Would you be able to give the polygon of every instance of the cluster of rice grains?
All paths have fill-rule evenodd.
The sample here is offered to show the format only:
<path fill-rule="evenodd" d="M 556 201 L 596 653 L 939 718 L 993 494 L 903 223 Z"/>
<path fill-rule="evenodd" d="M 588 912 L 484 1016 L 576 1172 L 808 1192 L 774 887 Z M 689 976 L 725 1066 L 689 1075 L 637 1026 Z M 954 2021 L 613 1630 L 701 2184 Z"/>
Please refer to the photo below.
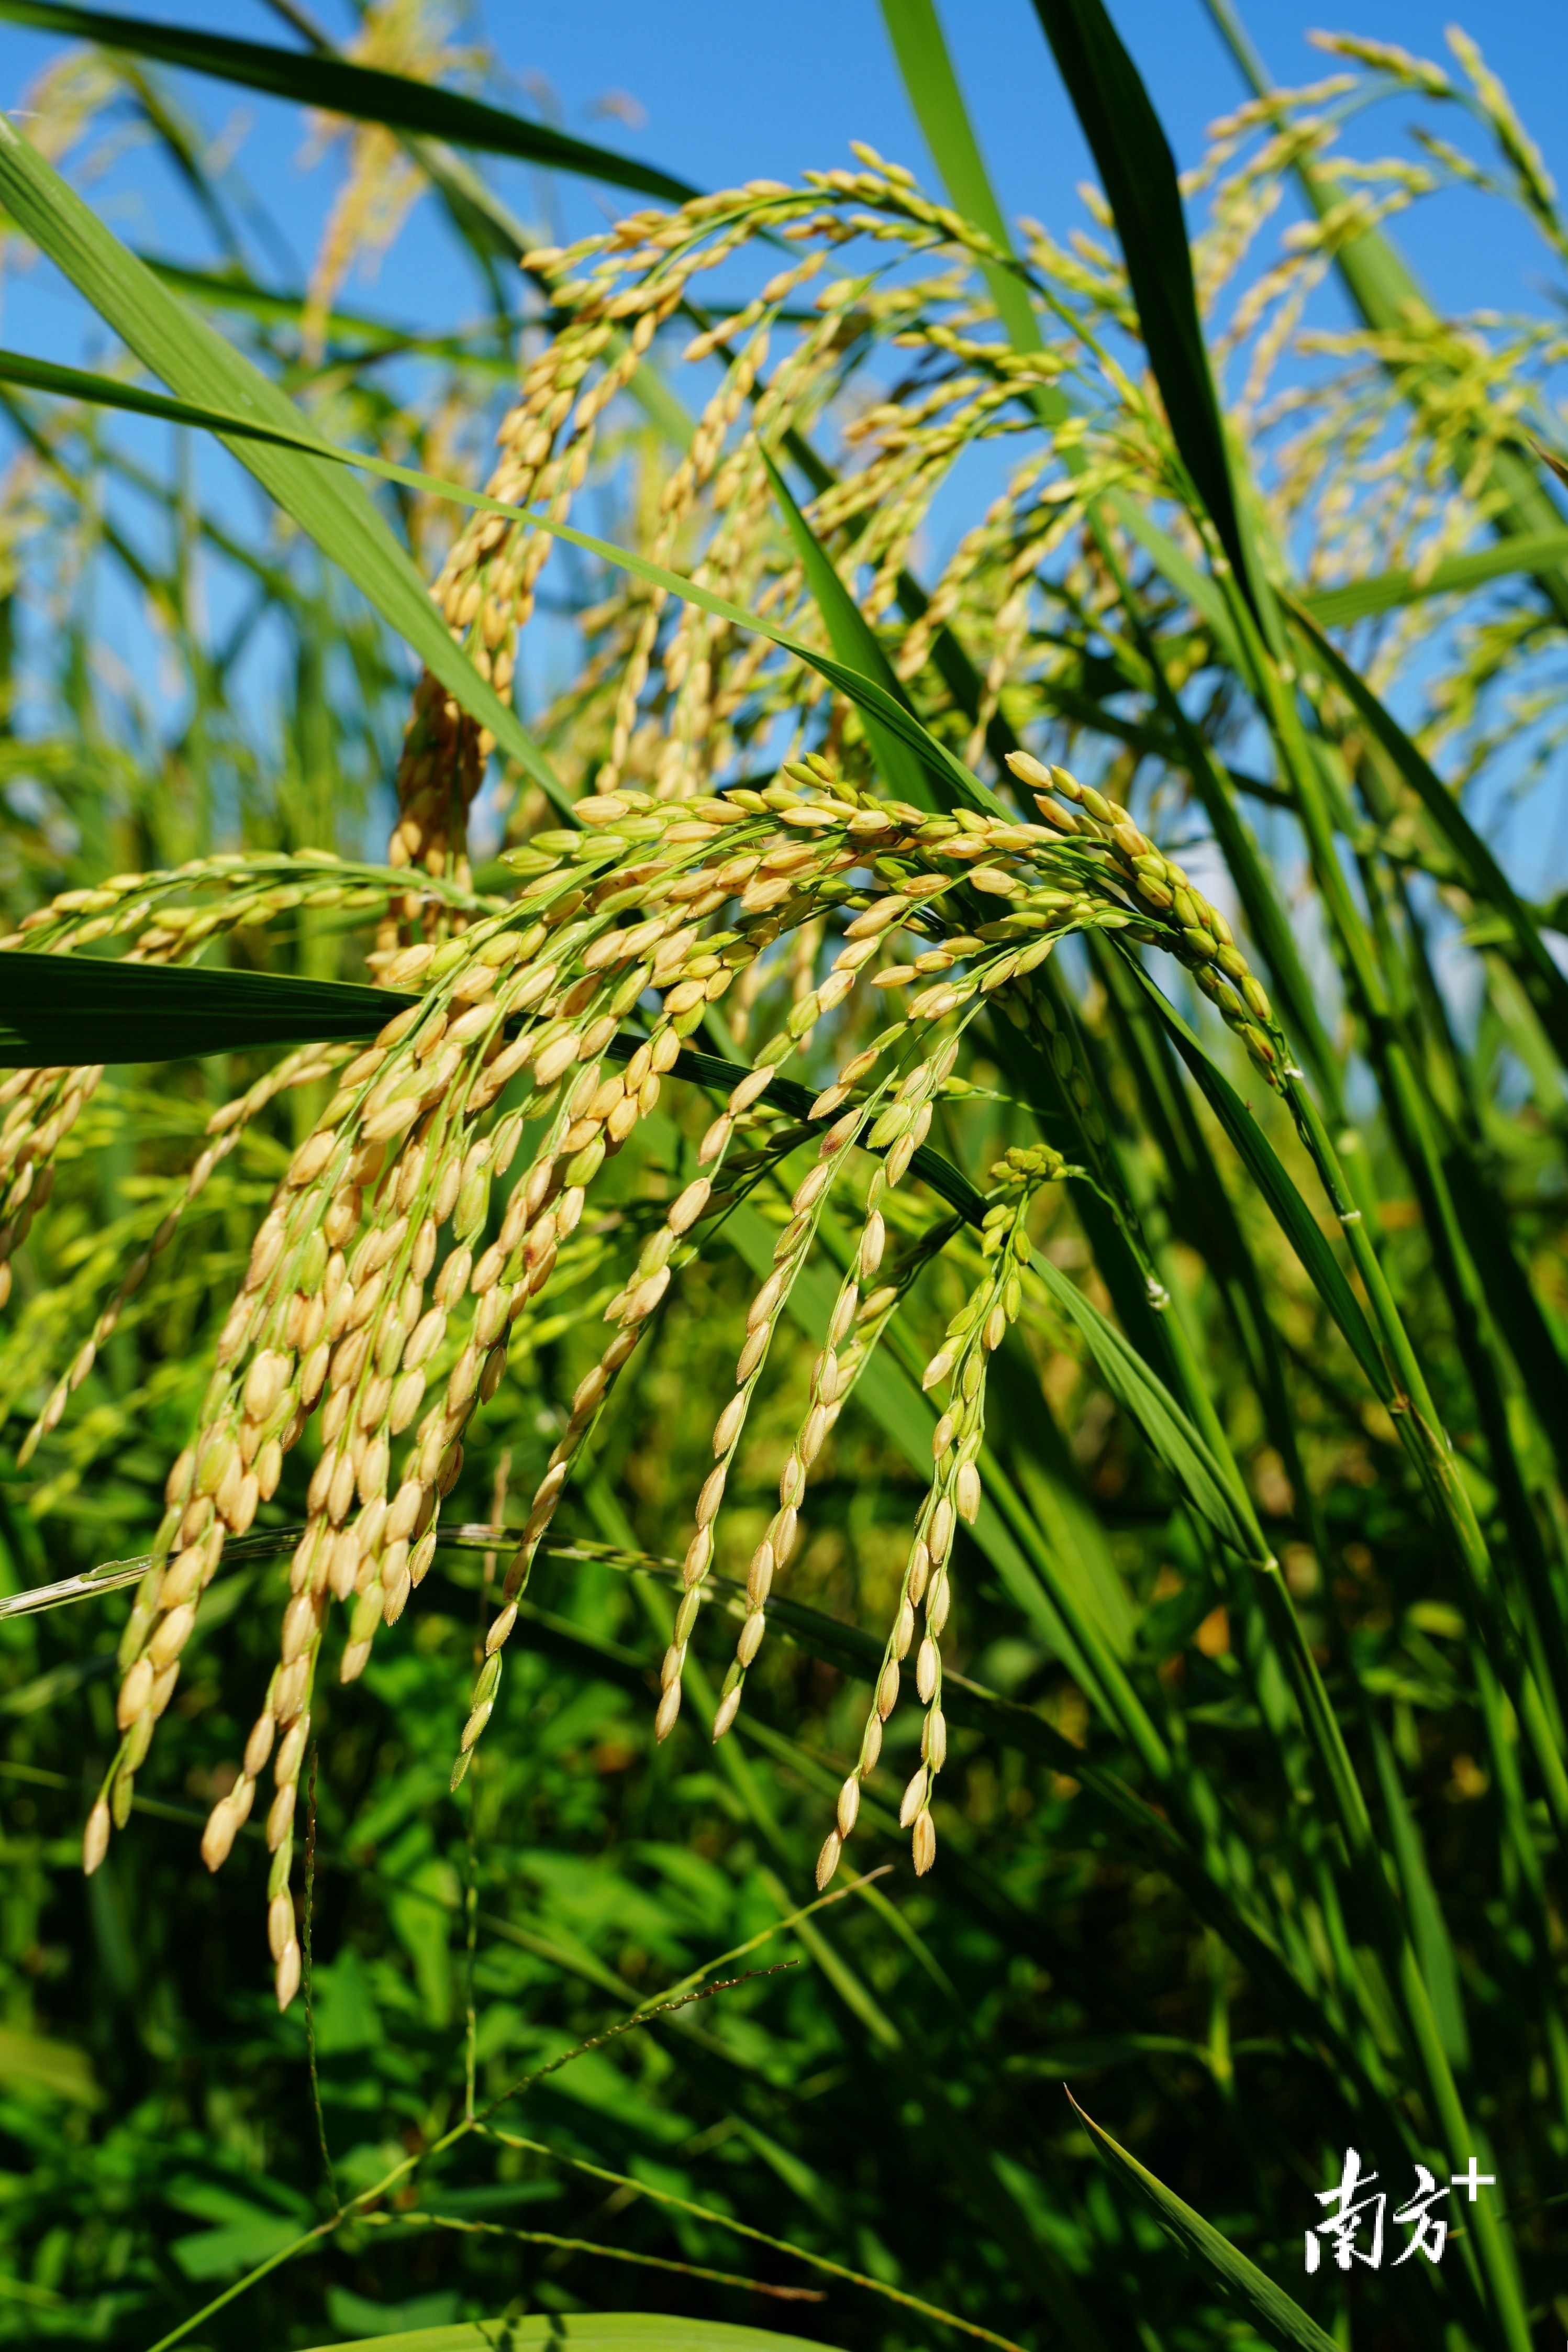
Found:
<path fill-rule="evenodd" d="M 517 1321 L 546 1288 L 597 1173 L 648 1111 L 706 1009 L 776 940 L 836 920 L 842 935 L 826 975 L 798 1000 L 700 1140 L 695 1178 L 673 1201 L 608 1308 L 611 1339 L 578 1389 L 507 1570 L 459 1750 L 458 1778 L 490 1715 L 519 1595 L 582 1444 L 704 1224 L 802 1140 L 819 1145 L 748 1317 L 734 1395 L 718 1418 L 657 1713 L 661 1738 L 679 1713 L 683 1662 L 712 1570 L 716 1517 L 772 1334 L 856 1145 L 876 1153 L 856 1251 L 779 1484 L 779 1507 L 751 1564 L 745 1616 L 714 1731 L 728 1729 L 763 1634 L 768 1587 L 793 1549 L 810 1468 L 914 1272 L 956 1229 L 945 1218 L 895 1271 L 885 1268 L 884 1201 L 915 1165 L 967 1023 L 991 999 L 1027 1021 L 1038 967 L 1066 932 L 1132 926 L 1186 957 L 1266 1062 L 1256 983 L 1238 971 L 1246 1003 L 1215 971 L 1235 956 L 1221 924 L 1112 803 L 1019 757 L 1019 775 L 1040 786 L 1041 824 L 925 812 L 855 791 L 820 757 L 789 764 L 768 788 L 669 804 L 628 789 L 579 802 L 580 830 L 538 835 L 513 862 L 528 877 L 513 902 L 475 912 L 458 936 L 402 950 L 383 971 L 391 986 L 419 992 L 352 1061 L 333 1054 L 338 1091 L 293 1160 L 256 1236 L 193 1440 L 169 1475 L 166 1514 L 121 1645 L 120 1747 L 87 1829 L 86 1863 L 95 1867 L 131 1791 L 228 1535 L 246 1530 L 314 1415 L 320 1442 L 274 1673 L 234 1786 L 212 1811 L 202 1846 L 210 1867 L 222 1864 L 271 1763 L 269 1929 L 280 2000 L 292 1997 L 300 1965 L 290 1884 L 294 1815 L 314 1682 L 334 1601 L 347 1616 L 339 1676 L 353 1679 L 427 1570 L 474 1413 L 496 1391 Z M 837 1864 L 924 1606 L 915 1681 L 926 1712 L 922 1764 L 904 1807 L 921 1869 L 934 1855 L 929 1786 L 945 1756 L 938 1643 L 947 1612 L 953 1526 L 977 1508 L 985 1359 L 1018 1308 L 1027 1202 L 1060 1164 L 1042 1152 L 1004 1162 L 982 1237 L 984 1277 L 927 1376 L 954 1385 L 856 1776 L 845 1787 L 821 1868 Z M 801 1041 L 862 982 L 901 992 L 902 1014 L 843 1066 L 801 1127 L 770 1124 L 767 1091 Z M 429 1369 L 439 1351 L 451 1370 L 431 1393 Z"/>
<path fill-rule="evenodd" d="M 125 941 L 123 961 L 167 965 L 190 960 L 214 937 L 267 924 L 297 909 L 384 910 L 392 893 L 384 869 L 349 864 L 327 853 L 218 855 L 172 871 L 113 876 L 97 887 L 68 890 L 26 916 L 16 932 L 0 940 L 0 950 L 68 956 L 110 939 Z M 13 1257 L 53 1190 L 57 1155 L 101 1082 L 102 1066 L 18 1068 L 0 1085 L 0 1307 L 10 1298 Z M 22 1467 L 57 1424 L 136 1291 L 172 1240 L 182 1219 L 255 1117 L 281 1093 L 321 1079 L 346 1055 L 332 1046 L 310 1046 L 290 1055 L 207 1122 L 212 1141 L 188 1171 L 183 1193 L 136 1255 L 21 1443 L 16 1459 Z M 448 912 L 479 903 L 447 890 Z"/>
<path fill-rule="evenodd" d="M 915 1873 L 928 1872 L 936 1858 L 936 1834 L 930 1810 L 934 1780 L 946 1759 L 946 1728 L 941 1705 L 941 1638 L 951 1606 L 950 1561 L 958 1517 L 973 1526 L 980 1507 L 986 1363 L 1022 1307 L 1021 1269 L 1030 1255 L 1025 1218 L 1035 1192 L 1064 1172 L 1060 1156 L 1043 1145 L 1011 1151 L 991 1172 L 1002 1197 L 988 1211 L 980 1232 L 984 1277 L 949 1325 L 943 1345 L 926 1366 L 922 1385 L 928 1391 L 950 1383 L 952 1402 L 933 1431 L 934 1475 L 915 1531 L 854 1770 L 841 1788 L 835 1820 L 818 1857 L 817 1882 L 826 1887 L 858 1819 L 862 1781 L 879 1761 L 884 1729 L 900 1695 L 902 1665 L 915 1640 L 916 1610 L 924 1607 L 925 1630 L 916 1655 L 915 1685 L 925 1712 L 918 1765 L 904 1790 L 899 1811 L 900 1826 L 911 1828 Z"/>
<path fill-rule="evenodd" d="M 563 324 L 525 370 L 519 400 L 503 421 L 488 495 L 565 520 L 587 476 L 604 416 L 661 329 L 695 308 L 705 278 L 758 238 L 806 247 L 740 310 L 700 329 L 685 357 L 721 363 L 679 462 L 650 485 L 644 552 L 751 610 L 779 614 L 813 639 L 821 634 L 801 568 L 779 527 L 764 455 L 816 415 L 867 330 L 908 347 L 912 364 L 938 371 L 918 400 L 865 415 L 852 428 L 864 462 L 818 501 L 812 515 L 820 533 L 856 532 L 857 559 L 875 574 L 865 604 L 873 616 L 887 608 L 930 499 L 966 440 L 1019 428 L 1019 394 L 1055 378 L 1064 361 L 1051 351 L 1015 359 L 968 334 L 977 322 L 971 265 L 997 257 L 983 236 L 917 192 L 907 173 L 862 149 L 864 169 L 810 173 L 801 188 L 769 181 L 623 220 L 609 236 L 526 257 Z M 664 591 L 635 581 L 617 586 L 581 621 L 589 658 L 561 703 L 537 721 L 559 772 L 603 793 L 646 786 L 659 801 L 705 793 L 784 709 L 804 719 L 823 701 L 823 687 L 768 644 L 690 604 L 670 612 Z M 553 541 L 521 520 L 478 514 L 455 541 L 434 590 L 455 636 L 504 698 L 511 698 L 518 635 L 528 620 Z M 417 693 L 398 775 L 400 814 L 391 859 L 462 877 L 464 814 L 483 772 L 487 739 L 429 677 Z M 936 276 L 836 278 L 803 310 L 790 307 L 841 243 L 869 237 L 894 264 L 933 254 L 965 265 Z M 978 560 L 967 544 L 956 579 L 938 583 L 929 621 L 916 631 L 911 656 L 917 668 Z M 1036 451 L 992 513 L 985 546 L 1008 539 L 1015 506 L 1051 460 Z M 1030 508 L 1031 563 L 1072 527 L 1077 500 Z M 825 712 L 828 746 L 839 749 L 843 714 Z M 1006 627 L 1020 608 L 1004 597 Z"/>
<path fill-rule="evenodd" d="M 320 1443 L 274 1674 L 235 1784 L 212 1812 L 202 1850 L 221 1864 L 270 1764 L 268 1933 L 285 2003 L 300 1970 L 290 1884 L 294 1815 L 315 1678 L 334 1600 L 348 1617 L 339 1674 L 352 1680 L 428 1569 L 474 1415 L 502 1379 L 510 1335 L 549 1282 L 596 1174 L 653 1106 L 687 1037 L 732 984 L 735 1035 L 766 1025 L 764 978 L 789 970 L 794 1003 L 700 1142 L 696 1168 L 611 1305 L 611 1340 L 577 1391 L 507 1570 L 457 1758 L 459 1779 L 492 1711 L 519 1598 L 579 1453 L 702 1226 L 808 1137 L 820 1141 L 756 1299 L 696 1512 L 656 1719 L 664 1738 L 679 1714 L 685 1653 L 711 1578 L 716 1518 L 775 1328 L 859 1146 L 880 1157 L 772 1519 L 750 1565 L 745 1612 L 714 1729 L 729 1729 L 764 1634 L 770 1582 L 790 1556 L 812 1463 L 911 1279 L 956 1230 L 950 1218 L 885 1268 L 885 1199 L 913 1168 L 968 1024 L 988 1002 L 1067 1049 L 1032 974 L 1067 932 L 1128 928 L 1180 955 L 1270 1077 L 1283 1055 L 1265 1000 L 1219 917 L 1109 799 L 1018 753 L 1014 775 L 1040 793 L 1040 824 L 959 809 L 945 816 L 872 795 L 866 752 L 817 680 L 756 638 L 636 584 L 611 598 L 557 758 L 594 786 L 571 831 L 538 833 L 508 860 L 525 881 L 512 903 L 476 900 L 467 881 L 465 817 L 491 746 L 434 680 L 421 683 L 402 751 L 391 867 L 361 884 L 382 896 L 376 976 L 420 997 L 347 1066 L 258 1233 L 193 1438 L 169 1476 L 166 1512 L 121 1650 L 120 1747 L 86 1832 L 94 1868 L 131 1793 L 227 1536 L 246 1528 L 314 1415 Z M 664 484 L 648 550 L 658 562 L 692 561 L 708 586 L 818 633 L 802 571 L 777 530 L 764 452 L 821 404 L 850 341 L 867 329 L 914 352 L 925 389 L 859 419 L 865 462 L 817 501 L 820 530 L 852 530 L 873 615 L 892 604 L 912 537 L 957 448 L 1032 415 L 1019 396 L 1061 373 L 1064 352 L 1001 352 L 969 272 L 995 257 L 984 238 L 864 150 L 863 166 L 636 215 L 606 237 L 529 257 L 567 323 L 527 370 L 490 490 L 563 518 L 586 476 L 599 420 L 701 273 L 763 233 L 813 247 L 687 354 L 724 362 L 687 451 Z M 902 1806 L 922 1871 L 935 1855 L 930 1790 L 946 1755 L 940 1657 L 956 1521 L 978 1508 L 986 1358 L 1018 1309 L 1029 1200 L 1061 1167 L 1043 1153 L 1004 1164 L 982 1236 L 983 1277 L 928 1376 L 954 1385 L 861 1753 L 820 1862 L 826 1880 L 852 1828 L 924 1609 L 915 1681 L 925 1711 L 920 1766 Z M 1007 491 L 961 546 L 897 657 L 911 677 L 959 607 L 969 628 L 1003 566 L 974 753 L 1018 647 L 1030 576 L 1074 525 L 1093 467 L 1064 496 L 1038 438 Z M 455 636 L 505 698 L 550 541 L 519 521 L 476 516 L 456 541 L 434 591 Z M 897 991 L 898 1015 L 817 1096 L 808 1130 L 782 1129 L 766 1096 L 791 1053 L 862 982 Z M 962 265 L 936 278 L 844 279 L 825 288 L 770 375 L 766 363 L 781 308 L 838 244 L 859 236 Z M 788 761 L 766 791 L 708 787 L 782 709 L 835 755 Z M 90 1079 L 52 1072 L 40 1129 L 65 1122 Z M 155 925 L 135 951 L 183 952 L 207 917 L 166 947 Z"/>

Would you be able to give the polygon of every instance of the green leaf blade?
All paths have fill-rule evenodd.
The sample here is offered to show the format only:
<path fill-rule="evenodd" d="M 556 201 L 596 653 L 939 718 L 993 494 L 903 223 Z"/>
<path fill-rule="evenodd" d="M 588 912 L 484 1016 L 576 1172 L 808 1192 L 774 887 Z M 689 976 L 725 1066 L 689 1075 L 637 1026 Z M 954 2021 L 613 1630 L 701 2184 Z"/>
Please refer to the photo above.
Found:
<path fill-rule="evenodd" d="M 562 807 L 566 800 L 553 769 L 515 716 L 454 640 L 410 559 L 366 494 L 325 459 L 304 453 L 321 445 L 285 394 L 204 320 L 197 318 L 112 234 L 46 159 L 0 120 L 0 200 L 19 226 L 55 263 L 134 352 L 179 397 L 204 410 L 249 421 L 249 435 L 221 431 L 225 444 L 277 503 L 346 574 L 474 719 Z"/>
<path fill-rule="evenodd" d="M 1043 1255 L 1034 1258 L 1033 1270 L 1056 1304 L 1080 1329 L 1107 1390 L 1134 1417 L 1185 1496 L 1199 1510 L 1223 1539 L 1245 1558 L 1253 1558 L 1257 1549 L 1233 1501 L 1226 1476 L 1204 1441 L 1171 1392 L 1111 1321 Z"/>
<path fill-rule="evenodd" d="M 1071 2101 L 1111 2168 L 1137 2189 L 1182 2247 L 1210 2271 L 1232 2298 L 1241 2305 L 1267 2338 L 1286 2352 L 1338 2352 L 1333 2339 L 1279 2286 L 1235 2248 L 1224 2235 L 1180 2199 Z"/>
<path fill-rule="evenodd" d="M 1101 0 L 1035 0 L 1036 9 L 1094 160 L 1115 221 L 1149 359 L 1180 455 L 1240 582 L 1248 582 L 1251 572 L 1232 484 L 1222 422 L 1198 316 L 1190 253 L 1175 162 L 1155 107 Z"/>
<path fill-rule="evenodd" d="M 775 462 L 764 453 L 764 461 L 774 493 L 835 652 L 908 710 L 908 699 L 870 625 L 796 502 Z M 862 717 L 876 763 L 895 795 L 922 806 L 933 805 L 925 764 L 899 735 L 866 711 Z"/>
<path fill-rule="evenodd" d="M 155 60 L 340 116 L 575 173 L 681 205 L 700 191 L 671 174 L 459 92 L 319 51 L 297 53 L 252 41 L 42 0 L 0 0 L 0 18 Z"/>
<path fill-rule="evenodd" d="M 821 2352 L 821 2347 L 795 2336 L 751 2327 L 652 2313 L 542 2313 L 521 2317 L 448 2325 L 318 2346 L 313 2352 L 361 2352 L 361 2347 L 374 2346 L 377 2352 L 549 2352 L 549 2347 L 570 2347 L 570 2352 Z"/>
<path fill-rule="evenodd" d="M 370 1038 L 414 998 L 371 986 L 204 967 L 136 964 L 85 956 L 32 954 L 18 950 L 0 955 L 0 1067 L 24 1067 L 154 1062 L 256 1047 Z"/>
<path fill-rule="evenodd" d="M 1127 960 L 1177 1050 L 1269 1205 L 1379 1397 L 1387 1403 L 1394 1390 L 1372 1329 L 1313 1215 L 1252 1114 L 1137 960 Z"/>

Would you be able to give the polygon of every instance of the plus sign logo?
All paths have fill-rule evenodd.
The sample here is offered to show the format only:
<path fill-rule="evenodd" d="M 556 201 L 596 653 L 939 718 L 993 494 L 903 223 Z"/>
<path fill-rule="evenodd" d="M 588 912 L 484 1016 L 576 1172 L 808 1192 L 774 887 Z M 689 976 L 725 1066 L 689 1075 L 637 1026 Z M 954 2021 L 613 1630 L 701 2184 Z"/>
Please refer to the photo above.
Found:
<path fill-rule="evenodd" d="M 1325 2218 L 1305 2231 L 1305 2268 L 1309 2273 L 1319 2271 L 1326 2246 L 1338 2268 L 1348 2273 L 1356 2262 L 1375 2270 L 1383 2266 L 1388 2191 L 1377 2189 L 1378 2173 L 1365 2170 L 1358 2151 L 1349 2149 L 1338 2187 L 1317 2193 L 1317 2201 L 1328 2210 Z M 1476 2157 L 1470 2155 L 1466 2171 L 1452 2173 L 1449 2183 L 1441 2187 L 1426 2166 L 1416 2164 L 1416 2189 L 1404 2204 L 1396 2207 L 1391 2219 L 1408 2231 L 1406 2243 L 1389 2266 L 1398 2268 L 1419 2253 L 1435 2265 L 1441 2260 L 1450 2224 L 1438 2210 L 1443 2200 L 1464 2190 L 1473 2206 L 1481 2187 L 1496 2185 L 1496 2177 L 1479 2173 Z"/>

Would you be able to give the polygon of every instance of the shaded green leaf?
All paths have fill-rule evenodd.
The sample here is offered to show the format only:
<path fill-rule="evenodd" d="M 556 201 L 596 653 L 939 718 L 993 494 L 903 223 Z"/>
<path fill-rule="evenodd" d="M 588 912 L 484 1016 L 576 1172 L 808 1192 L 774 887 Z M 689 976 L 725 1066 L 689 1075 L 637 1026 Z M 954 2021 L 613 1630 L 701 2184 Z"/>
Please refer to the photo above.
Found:
<path fill-rule="evenodd" d="M 1047 1258 L 1037 1255 L 1032 1266 L 1052 1298 L 1080 1329 L 1106 1388 L 1134 1419 L 1181 1491 L 1223 1538 L 1245 1557 L 1251 1558 L 1257 1549 L 1239 1514 L 1224 1473 L 1176 1398 L 1100 1309 Z"/>
<path fill-rule="evenodd" d="M 1422 1839 L 1405 1793 L 1392 1748 L 1380 1725 L 1375 1719 L 1368 1725 L 1382 1798 L 1413 1940 L 1446 2055 L 1455 2067 L 1469 2068 L 1470 2056 L 1458 1958 L 1428 1868 Z"/>
<path fill-rule="evenodd" d="M 16 951 L 0 957 L 0 1066 L 17 1067 L 148 1062 L 284 1044 L 369 1039 L 413 998 L 369 986 L 203 967 L 172 967 Z"/>
<path fill-rule="evenodd" d="M 1319 1224 L 1249 1108 L 1207 1055 L 1200 1042 L 1134 957 L 1127 960 L 1176 1046 L 1265 1199 L 1379 1397 L 1387 1402 L 1394 1388 L 1372 1329 Z"/>
<path fill-rule="evenodd" d="M 1335 685 L 1353 704 L 1417 800 L 1460 867 L 1467 888 L 1493 907 L 1507 924 L 1526 986 L 1561 1057 L 1568 1061 L 1568 983 L 1542 939 L 1538 928 L 1484 841 L 1470 824 L 1458 803 L 1385 706 L 1297 601 L 1287 599 L 1285 604 Z"/>
<path fill-rule="evenodd" d="M 18 950 L 0 957 L 0 1068 L 152 1062 L 305 1042 L 354 1042 L 372 1038 L 396 1013 L 418 1002 L 415 996 L 372 986 L 210 967 L 152 965 L 84 956 L 31 954 Z M 974 1225 L 981 1223 L 987 1203 L 959 1171 L 925 1145 L 912 1156 L 911 1170 Z M 674 1068 L 676 1075 L 727 1094 L 749 1074 L 750 1066 L 684 1046 Z M 776 1108 L 803 1119 L 816 1098 L 812 1087 L 776 1077 L 768 1097 Z M 630 1060 L 644 1041 L 625 1031 L 610 1040 L 603 1051 L 612 1060 Z"/>
<path fill-rule="evenodd" d="M 1165 2186 L 1072 2101 L 1111 2167 L 1140 2190 L 1173 2236 L 1214 2274 L 1271 2343 L 1301 2352 L 1336 2352 L 1334 2341 L 1292 2298 L 1236 2249 L 1223 2234 Z"/>

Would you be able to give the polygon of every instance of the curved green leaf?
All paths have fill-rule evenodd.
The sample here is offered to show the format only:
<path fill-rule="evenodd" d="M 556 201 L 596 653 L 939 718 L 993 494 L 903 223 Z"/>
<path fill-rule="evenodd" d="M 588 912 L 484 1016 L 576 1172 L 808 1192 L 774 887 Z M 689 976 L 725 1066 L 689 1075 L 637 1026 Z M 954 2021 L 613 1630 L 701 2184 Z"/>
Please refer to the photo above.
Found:
<path fill-rule="evenodd" d="M 203 411 L 201 424 L 222 414 L 234 421 L 213 429 L 277 501 L 346 574 L 474 719 L 561 806 L 565 795 L 549 762 L 509 709 L 456 645 L 413 564 L 364 491 L 311 452 L 322 447 L 285 393 L 204 320 L 188 311 L 150 269 L 124 247 L 44 157 L 0 118 L 0 200 L 16 225 L 49 257 L 141 361 L 180 397 Z"/>
<path fill-rule="evenodd" d="M 0 17 L 179 67 L 334 114 L 571 173 L 681 205 L 701 192 L 674 175 L 438 85 L 318 52 L 297 53 L 256 42 L 42 0 L 0 0 Z"/>
<path fill-rule="evenodd" d="M 820 2347 L 799 2337 L 750 2327 L 658 2314 L 552 2313 L 453 2325 L 379 2336 L 315 2347 L 315 2352 L 361 2352 L 361 2347 L 373 2345 L 379 2352 L 553 2352 L 558 2345 L 573 2352 L 820 2352 Z"/>
<path fill-rule="evenodd" d="M 1106 1389 L 1134 1419 L 1186 1499 L 1201 1511 L 1219 1535 L 1248 1559 L 1255 1557 L 1257 1549 L 1234 1503 L 1225 1474 L 1176 1399 L 1111 1321 L 1046 1258 L 1039 1255 L 1031 1267 L 1056 1304 L 1079 1327 Z"/>
<path fill-rule="evenodd" d="M 913 715 L 911 705 L 872 627 L 841 578 L 828 552 L 815 536 L 772 458 L 764 452 L 763 460 L 776 498 L 835 652 L 865 676 L 873 679 Z M 868 714 L 864 722 L 875 761 L 894 793 L 921 806 L 932 803 L 925 762 L 898 737 Z"/>
<path fill-rule="evenodd" d="M 1408 570 L 1397 570 L 1332 588 L 1301 592 L 1293 600 L 1300 611 L 1322 626 L 1339 625 L 1427 598 L 1479 585 L 1495 579 L 1519 573 L 1544 574 L 1552 567 L 1568 566 L 1568 527 L 1514 535 L 1491 546 L 1448 558 L 1420 576 Z"/>
<path fill-rule="evenodd" d="M 147 1063 L 300 1043 L 367 1041 L 418 997 L 379 987 L 202 966 L 150 965 L 89 956 L 51 955 L 13 950 L 0 956 L 0 1068 Z M 961 1172 L 925 1145 L 912 1156 L 911 1171 L 976 1227 L 982 1223 L 987 1203 Z M 676 1061 L 677 1076 L 727 1094 L 751 1072 L 749 1066 L 686 1047 Z M 809 1115 L 816 1093 L 800 1083 L 776 1076 L 768 1094 L 769 1105 L 800 1119 Z M 644 1040 L 623 1031 L 603 1049 L 611 1060 L 630 1060 Z"/>
<path fill-rule="evenodd" d="M 1011 242 L 956 78 L 934 0 L 882 0 L 883 16 L 904 82 L 929 149 L 955 208 L 990 237 L 1003 253 L 1010 252 Z M 987 284 L 1015 350 L 1036 351 L 1043 347 L 1040 329 L 1024 281 L 1013 269 L 994 265 L 983 267 Z M 1071 411 L 1062 393 L 1042 384 L 1032 391 L 1033 404 L 1048 421 L 1061 422 Z"/>
<path fill-rule="evenodd" d="M 1149 359 L 1180 456 L 1241 583 L 1249 583 L 1249 571 L 1218 406 L 1198 317 L 1189 247 L 1175 163 L 1154 105 L 1101 0 L 1034 0 L 1037 11 L 1091 150 L 1113 212 Z"/>
<path fill-rule="evenodd" d="M 1158 1014 L 1177 1050 L 1223 1127 L 1378 1395 L 1386 1403 L 1395 1391 L 1368 1321 L 1314 1216 L 1249 1109 L 1135 957 L 1125 959 Z"/>
<path fill-rule="evenodd" d="M 1186 2250 L 1206 2265 L 1270 2341 L 1292 2352 L 1338 2352 L 1333 2339 L 1279 2286 L 1236 2249 L 1222 2233 L 1187 2205 L 1116 2142 L 1073 2099 L 1072 2104 L 1111 2166 L 1143 2193 L 1157 2216 Z"/>

